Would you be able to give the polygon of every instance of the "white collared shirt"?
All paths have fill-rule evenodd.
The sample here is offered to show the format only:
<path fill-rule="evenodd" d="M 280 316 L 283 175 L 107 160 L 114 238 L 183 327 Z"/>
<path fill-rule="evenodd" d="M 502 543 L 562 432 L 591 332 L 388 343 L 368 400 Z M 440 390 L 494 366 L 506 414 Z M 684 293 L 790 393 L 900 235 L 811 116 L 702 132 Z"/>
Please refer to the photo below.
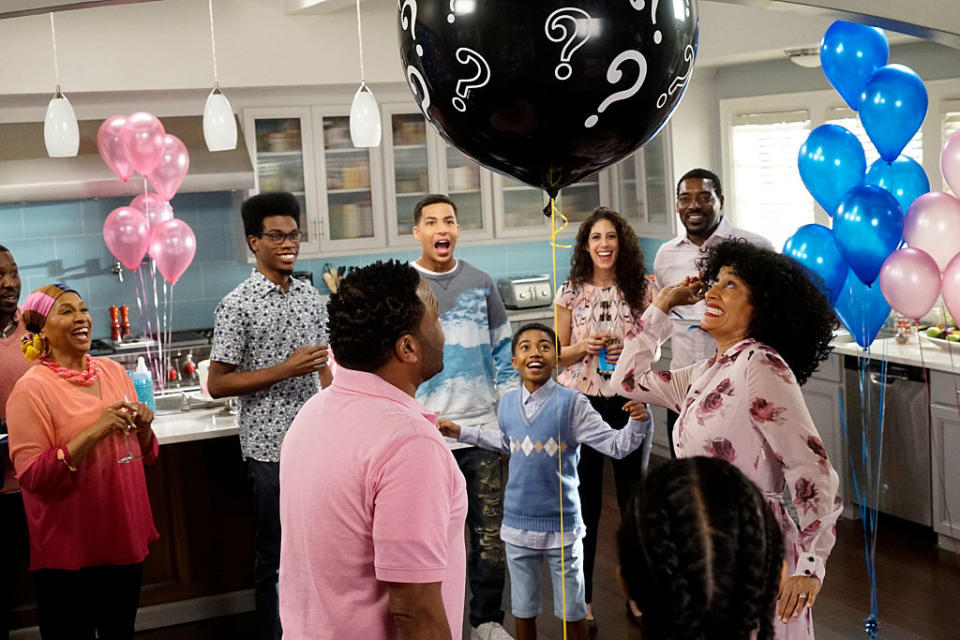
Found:
<path fill-rule="evenodd" d="M 678 236 L 664 243 L 659 249 L 654 260 L 654 271 L 658 288 L 675 284 L 698 273 L 697 261 L 709 247 L 727 238 L 742 238 L 761 247 L 773 250 L 772 244 L 765 238 L 757 234 L 733 227 L 727 220 L 725 216 L 721 216 L 719 223 L 713 233 L 699 246 L 688 239 L 686 230 L 682 229 Z M 678 369 L 715 355 L 716 343 L 712 336 L 698 327 L 707 305 L 702 301 L 694 305 L 676 306 L 670 316 L 674 323 L 671 341 L 671 369 Z"/>

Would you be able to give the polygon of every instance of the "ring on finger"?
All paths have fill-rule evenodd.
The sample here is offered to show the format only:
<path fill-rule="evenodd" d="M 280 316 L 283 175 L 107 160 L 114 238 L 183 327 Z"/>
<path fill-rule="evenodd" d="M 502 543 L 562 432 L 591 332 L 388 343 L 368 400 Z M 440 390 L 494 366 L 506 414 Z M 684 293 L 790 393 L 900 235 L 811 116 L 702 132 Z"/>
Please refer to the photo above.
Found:
<path fill-rule="evenodd" d="M 804 600 L 808 599 L 808 594 L 804 593 L 802 593 L 798 595 L 798 598 Z"/>

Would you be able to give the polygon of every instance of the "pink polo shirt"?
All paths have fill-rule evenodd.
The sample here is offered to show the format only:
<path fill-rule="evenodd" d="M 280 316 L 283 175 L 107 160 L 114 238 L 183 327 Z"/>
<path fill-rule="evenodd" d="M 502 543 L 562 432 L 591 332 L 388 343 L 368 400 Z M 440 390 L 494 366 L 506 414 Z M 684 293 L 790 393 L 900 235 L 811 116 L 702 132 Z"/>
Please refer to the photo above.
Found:
<path fill-rule="evenodd" d="M 280 613 L 285 640 L 361 638 L 368 640 L 397 638 L 397 630 L 389 613 L 386 583 L 442 583 L 442 598 L 453 638 L 461 637 L 466 568 L 464 530 L 467 502 L 464 478 L 436 427 L 437 416 L 402 391 L 376 375 L 339 366 L 332 385 L 306 402 L 298 413 L 284 439 L 280 459 L 280 513 L 282 532 L 279 586 Z"/>

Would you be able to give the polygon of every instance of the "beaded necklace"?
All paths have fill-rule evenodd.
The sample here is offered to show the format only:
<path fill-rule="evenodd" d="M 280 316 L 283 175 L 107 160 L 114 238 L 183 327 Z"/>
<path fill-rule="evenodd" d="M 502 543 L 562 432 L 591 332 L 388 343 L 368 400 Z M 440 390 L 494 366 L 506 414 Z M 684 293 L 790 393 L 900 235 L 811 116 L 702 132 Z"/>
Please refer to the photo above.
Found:
<path fill-rule="evenodd" d="M 83 386 L 91 386 L 98 378 L 100 371 L 99 364 L 89 355 L 85 353 L 84 357 L 87 370 L 83 371 L 77 371 L 63 367 L 52 360 L 45 354 L 41 357 L 40 362 L 66 381 Z"/>

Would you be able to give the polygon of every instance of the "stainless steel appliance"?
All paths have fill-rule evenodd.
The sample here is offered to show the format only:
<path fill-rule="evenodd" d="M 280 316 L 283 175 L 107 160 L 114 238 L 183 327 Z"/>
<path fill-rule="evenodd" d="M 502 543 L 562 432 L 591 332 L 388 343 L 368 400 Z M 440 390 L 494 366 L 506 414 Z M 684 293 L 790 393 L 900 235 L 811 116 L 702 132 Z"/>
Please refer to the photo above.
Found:
<path fill-rule="evenodd" d="M 177 331 L 171 333 L 169 345 L 163 345 L 164 359 L 162 370 L 164 376 L 163 388 L 190 389 L 199 388 L 199 378 L 197 372 L 197 363 L 208 358 L 211 350 L 210 341 L 212 330 L 203 329 L 199 330 Z M 154 359 L 157 354 L 156 345 L 153 341 L 124 343 L 115 344 L 110 341 L 94 340 L 90 351 L 94 355 L 103 355 L 117 362 L 130 371 L 136 368 L 138 358 L 143 357 L 149 362 L 148 356 Z M 155 385 L 159 391 L 161 381 L 155 380 Z"/>
<path fill-rule="evenodd" d="M 881 391 L 884 391 L 883 439 L 880 481 L 879 511 L 928 526 L 932 526 L 931 468 L 931 446 L 929 426 L 929 405 L 926 394 L 923 369 L 889 362 L 884 374 L 881 361 L 870 361 L 864 376 L 862 396 L 858 358 L 845 356 L 846 421 L 849 435 L 848 449 L 860 488 L 862 501 L 868 501 L 864 493 L 865 469 L 862 444 L 865 426 L 869 441 L 876 443 L 878 437 Z M 840 488 L 850 502 L 856 502 L 856 495 L 851 481 L 849 486 Z M 875 470 L 876 460 L 871 465 Z"/>
<path fill-rule="evenodd" d="M 502 278 L 498 280 L 498 290 L 506 307 L 512 309 L 520 309 L 552 305 L 553 301 L 552 289 L 549 276 L 545 275 L 529 275 L 510 278 Z"/>

